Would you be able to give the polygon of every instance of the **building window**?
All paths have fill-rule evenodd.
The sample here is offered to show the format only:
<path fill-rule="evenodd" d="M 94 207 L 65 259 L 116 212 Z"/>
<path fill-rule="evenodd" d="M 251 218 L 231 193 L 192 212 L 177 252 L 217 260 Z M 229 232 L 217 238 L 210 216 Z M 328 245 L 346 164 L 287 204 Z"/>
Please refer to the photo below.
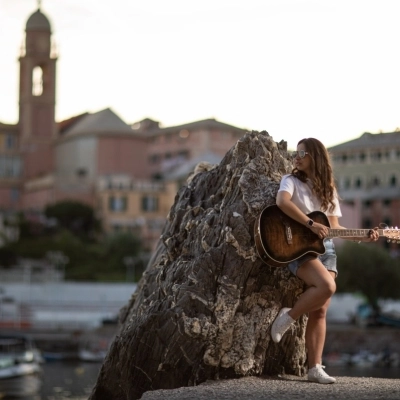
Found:
<path fill-rule="evenodd" d="M 362 182 L 361 178 L 357 178 L 355 181 L 355 187 L 357 188 L 361 188 L 362 186 Z"/>
<path fill-rule="evenodd" d="M 110 196 L 109 199 L 109 210 L 116 212 L 122 212 L 127 210 L 127 198 L 125 197 L 120 197 Z"/>
<path fill-rule="evenodd" d="M 392 175 L 390 178 L 390 179 L 389 183 L 391 187 L 396 187 L 397 185 L 397 179 L 395 175 Z"/>
<path fill-rule="evenodd" d="M 84 168 L 78 168 L 76 172 L 77 176 L 80 177 L 85 177 L 87 174 L 87 170 Z"/>
<path fill-rule="evenodd" d="M 0 156 L 0 177 L 19 177 L 21 174 L 21 160 L 19 157 L 5 156 Z"/>
<path fill-rule="evenodd" d="M 365 153 L 361 153 L 359 157 L 360 161 L 363 162 L 365 161 L 366 157 Z"/>
<path fill-rule="evenodd" d="M 149 212 L 154 211 L 158 211 L 158 197 L 154 196 L 145 196 L 143 197 L 142 198 L 142 211 L 146 211 Z"/>
<path fill-rule="evenodd" d="M 370 200 L 366 200 L 363 202 L 363 206 L 366 208 L 369 208 L 371 206 L 371 202 Z"/>
<path fill-rule="evenodd" d="M 7 134 L 6 137 L 6 141 L 5 143 L 6 149 L 12 149 L 16 147 L 16 138 L 15 136 L 11 134 Z"/>
<path fill-rule="evenodd" d="M 391 199 L 384 199 L 383 202 L 384 206 L 390 206 L 391 204 Z"/>
<path fill-rule="evenodd" d="M 32 74 L 32 95 L 35 96 L 41 96 L 43 93 L 43 71 L 41 67 L 37 66 L 33 69 Z"/>
<path fill-rule="evenodd" d="M 375 187 L 376 187 L 380 186 L 380 181 L 379 177 L 374 177 L 372 181 L 372 186 Z"/>
<path fill-rule="evenodd" d="M 345 189 L 349 189 L 351 185 L 351 183 L 350 178 L 346 178 L 344 182 L 344 187 Z"/>
<path fill-rule="evenodd" d="M 363 222 L 362 226 L 365 228 L 370 228 L 372 225 L 372 223 L 370 219 L 369 218 L 365 218 L 364 220 L 363 218 Z"/>

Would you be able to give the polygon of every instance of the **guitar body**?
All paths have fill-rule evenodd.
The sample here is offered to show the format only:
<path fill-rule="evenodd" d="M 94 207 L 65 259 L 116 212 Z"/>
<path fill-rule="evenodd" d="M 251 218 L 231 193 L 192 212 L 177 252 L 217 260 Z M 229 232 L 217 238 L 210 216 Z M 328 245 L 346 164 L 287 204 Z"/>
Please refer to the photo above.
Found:
<path fill-rule="evenodd" d="M 254 231 L 256 248 L 263 262 L 271 266 L 278 267 L 282 267 L 306 254 L 317 256 L 325 253 L 325 249 L 323 241 L 307 227 L 294 220 L 281 211 L 278 206 L 274 205 L 265 208 L 260 215 L 255 225 Z M 315 211 L 307 215 L 316 222 L 329 227 L 329 220 L 323 212 Z"/>

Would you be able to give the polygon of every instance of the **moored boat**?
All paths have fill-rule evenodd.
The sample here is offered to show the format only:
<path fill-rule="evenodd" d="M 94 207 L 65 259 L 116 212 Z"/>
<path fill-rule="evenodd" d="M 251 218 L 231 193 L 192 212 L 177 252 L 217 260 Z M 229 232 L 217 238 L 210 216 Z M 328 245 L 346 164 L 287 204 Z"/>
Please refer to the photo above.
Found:
<path fill-rule="evenodd" d="M 5 396 L 13 397 L 32 395 L 39 392 L 41 385 L 41 376 L 42 370 L 40 365 L 43 361 L 40 352 L 35 346 L 32 340 L 25 336 L 21 335 L 0 335 L 0 397 Z"/>

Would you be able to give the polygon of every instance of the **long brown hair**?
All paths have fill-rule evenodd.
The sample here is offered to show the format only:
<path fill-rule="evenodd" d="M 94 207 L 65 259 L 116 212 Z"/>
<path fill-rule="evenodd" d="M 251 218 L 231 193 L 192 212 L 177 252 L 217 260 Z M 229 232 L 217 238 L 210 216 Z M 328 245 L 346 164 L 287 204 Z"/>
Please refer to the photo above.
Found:
<path fill-rule="evenodd" d="M 329 154 L 326 148 L 318 139 L 312 138 L 306 138 L 299 141 L 298 144 L 304 144 L 306 150 L 311 158 L 311 167 L 314 172 L 314 176 L 312 177 L 307 177 L 306 173 L 295 168 L 292 171 L 292 175 L 304 182 L 309 178 L 312 180 L 314 194 L 318 197 L 321 202 L 321 209 L 324 211 L 328 210 L 332 213 L 335 209 L 334 196 L 336 188 Z"/>

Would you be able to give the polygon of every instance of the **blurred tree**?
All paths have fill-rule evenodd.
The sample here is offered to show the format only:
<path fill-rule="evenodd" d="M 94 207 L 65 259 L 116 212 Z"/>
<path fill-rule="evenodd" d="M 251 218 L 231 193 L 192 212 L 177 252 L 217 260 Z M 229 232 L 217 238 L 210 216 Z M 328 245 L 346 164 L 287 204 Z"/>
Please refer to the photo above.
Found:
<path fill-rule="evenodd" d="M 45 210 L 46 218 L 36 219 L 30 219 L 21 213 L 18 220 L 21 234 L 17 242 L 8 243 L 0 250 L 0 268 L 17 264 L 18 258 L 47 259 L 50 252 L 59 252 L 69 259 L 65 267 L 65 276 L 67 280 L 84 281 L 126 281 L 128 275 L 127 266 L 123 259 L 130 257 L 135 260 L 135 271 L 137 276 L 141 275 L 145 267 L 142 257 L 142 248 L 140 239 L 130 233 L 120 233 L 104 237 L 96 234 L 100 232 L 100 223 L 96 218 L 93 208 L 85 204 L 73 201 L 64 201 L 48 206 Z M 32 229 L 38 226 L 42 229 Z M 55 220 L 58 224 L 52 224 Z"/>
<path fill-rule="evenodd" d="M 95 216 L 94 210 L 91 206 L 77 201 L 63 201 L 47 206 L 44 211 L 45 215 L 48 219 L 55 219 L 57 222 L 58 228 L 64 228 L 81 237 L 93 238 L 101 230 L 99 221 Z"/>
<path fill-rule="evenodd" d="M 359 291 L 366 297 L 367 301 L 375 311 L 379 311 L 378 299 L 400 299 L 400 261 L 391 257 L 387 250 L 370 244 L 357 244 L 350 242 L 345 242 L 337 251 L 339 272 L 337 280 L 337 286 L 338 292 L 350 292 Z"/>
<path fill-rule="evenodd" d="M 88 242 L 75 235 L 70 231 L 65 229 L 50 237 L 46 236 L 33 237 L 20 239 L 18 242 L 8 244 L 1 249 L 0 254 L 0 266 L 6 267 L 10 263 L 8 260 L 14 260 L 13 266 L 17 257 L 37 259 L 46 259 L 49 251 L 56 251 L 61 252 L 68 258 L 68 262 L 65 267 L 65 276 L 67 280 L 82 281 L 107 281 L 119 282 L 126 281 L 127 277 L 127 272 L 123 257 L 135 257 L 141 254 L 141 247 L 140 240 L 131 234 L 126 233 L 122 233 L 105 238 L 101 240 Z M 138 263 L 136 271 L 139 276 L 143 270 L 145 266 Z"/>

